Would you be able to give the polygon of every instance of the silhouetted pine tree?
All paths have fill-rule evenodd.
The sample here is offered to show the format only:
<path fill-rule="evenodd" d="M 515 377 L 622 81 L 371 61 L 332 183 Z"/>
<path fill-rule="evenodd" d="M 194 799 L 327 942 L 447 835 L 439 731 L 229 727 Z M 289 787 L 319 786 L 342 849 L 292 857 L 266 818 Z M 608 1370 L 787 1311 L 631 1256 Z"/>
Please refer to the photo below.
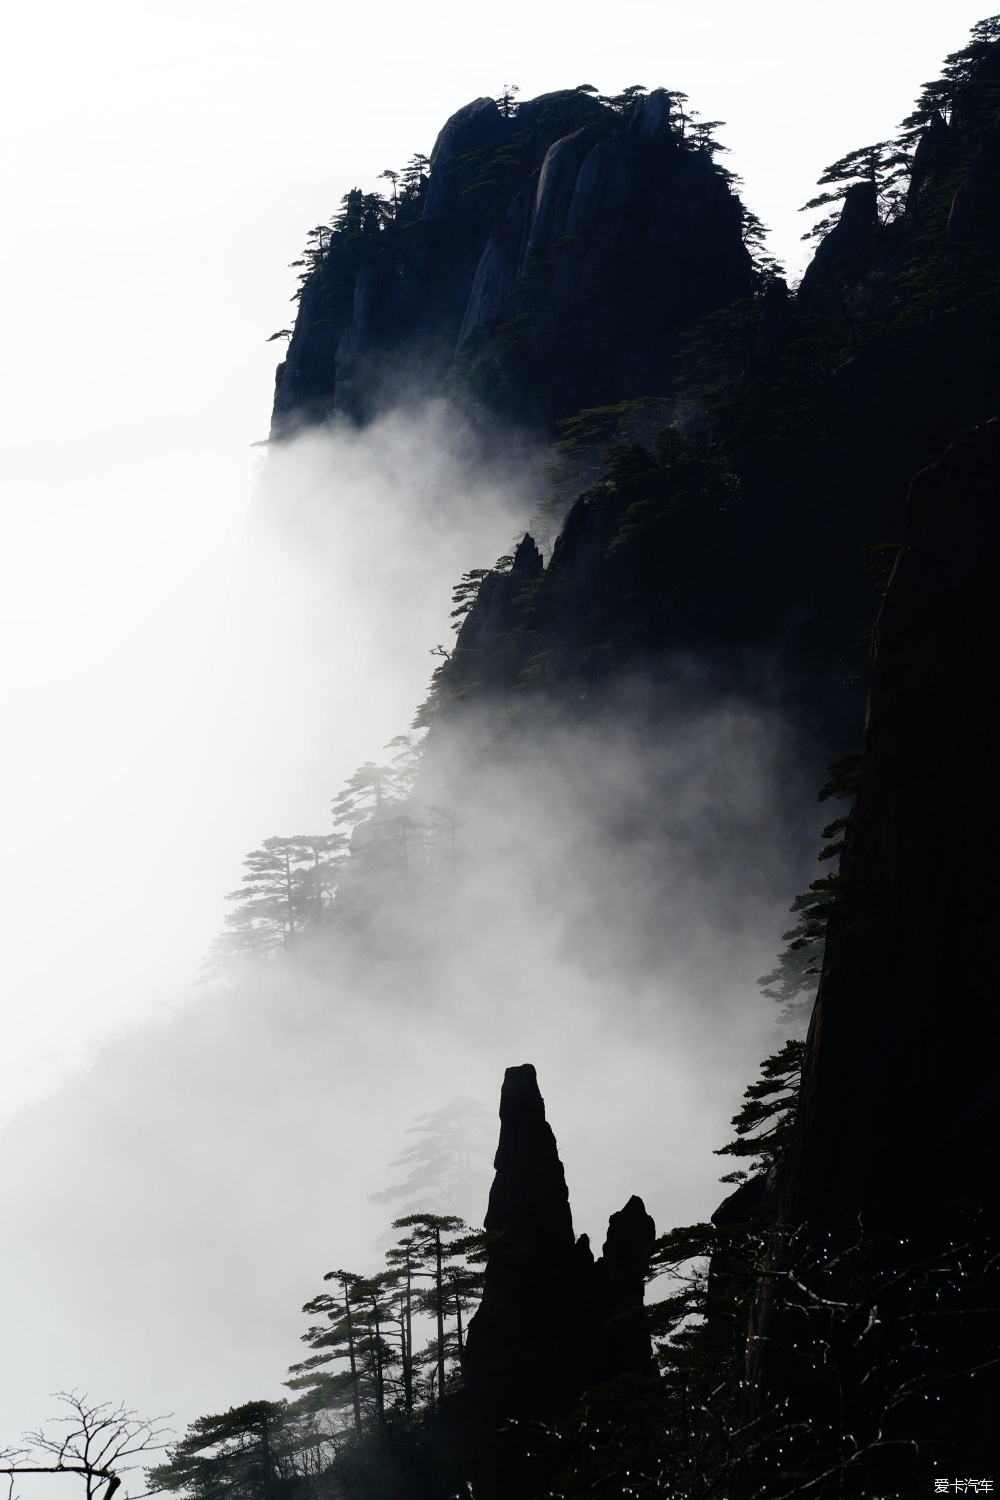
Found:
<path fill-rule="evenodd" d="M 491 1114 L 479 1101 L 460 1096 L 434 1110 L 419 1115 L 406 1133 L 418 1138 L 389 1165 L 407 1169 L 404 1179 L 368 1197 L 374 1203 L 414 1200 L 433 1211 L 456 1211 L 464 1218 L 470 1218 L 484 1207 L 488 1182 L 485 1168 L 495 1132 Z"/>

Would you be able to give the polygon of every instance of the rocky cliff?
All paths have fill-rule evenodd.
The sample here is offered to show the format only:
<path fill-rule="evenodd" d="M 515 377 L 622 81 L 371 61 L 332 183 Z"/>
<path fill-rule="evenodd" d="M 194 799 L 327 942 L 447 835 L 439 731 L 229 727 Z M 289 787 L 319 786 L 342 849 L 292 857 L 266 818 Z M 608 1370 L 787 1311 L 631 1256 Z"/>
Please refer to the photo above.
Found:
<path fill-rule="evenodd" d="M 1000 552 L 1000 420 L 963 435 L 911 485 L 904 536 L 875 626 L 860 783 L 847 824 L 837 899 L 830 918 L 822 977 L 807 1042 L 798 1119 L 751 1321 L 744 1406 L 750 1420 L 781 1433 L 755 1471 L 799 1466 L 814 1474 L 828 1466 L 832 1494 L 850 1473 L 856 1486 L 883 1485 L 892 1494 L 930 1493 L 934 1478 L 951 1472 L 993 1474 L 997 1459 L 995 1414 L 1000 1403 L 995 1330 L 999 1294 L 995 1250 L 1000 1221 L 997 1173 L 1000 1027 L 993 949 L 997 934 L 994 869 L 1000 829 L 994 789 L 1000 752 L 1000 725 L 991 684 L 1000 645 L 994 595 Z"/>
<path fill-rule="evenodd" d="M 699 329 L 662 420 L 670 423 L 655 441 L 622 441 L 641 402 L 606 409 L 601 460 L 575 491 L 546 565 L 525 542 L 503 584 L 489 573 L 437 684 L 432 713 L 486 694 L 574 692 L 639 666 L 645 671 L 674 652 L 696 653 L 728 685 L 782 696 L 834 751 L 856 740 L 863 710 L 864 657 L 849 655 L 872 620 L 871 583 L 864 566 L 864 550 L 899 542 L 909 481 L 965 429 L 1000 411 L 997 208 L 1000 184 L 990 80 L 976 74 L 968 86 L 976 98 L 946 120 L 934 112 L 915 151 L 909 190 L 887 220 L 873 183 L 849 186 L 837 222 L 821 242 L 796 294 L 774 277 Z M 576 193 L 604 161 L 628 199 L 628 156 L 645 121 L 654 144 L 658 129 L 651 96 L 628 128 L 595 145 L 578 172 Z M 707 162 L 676 156 L 676 144 L 660 150 L 670 176 L 657 201 L 686 204 L 682 217 L 689 223 Z M 607 200 L 593 254 L 624 231 Z M 642 369 L 625 315 L 617 322 L 633 373 Z M 554 174 L 575 137 L 568 137 L 549 164 Z M 575 242 L 566 252 L 579 269 L 589 262 Z M 559 276 L 553 276 L 550 306 L 558 307 Z M 598 325 L 583 323 L 589 337 L 599 346 Z M 582 413 L 571 433 L 600 413 Z"/>
<path fill-rule="evenodd" d="M 655 90 L 626 114 L 577 89 L 525 101 L 506 113 L 489 97 L 472 101 L 447 120 L 435 143 L 425 175 L 407 198 L 376 208 L 359 192 L 352 195 L 338 224 L 314 252 L 286 359 L 277 371 L 273 432 L 278 436 L 337 412 L 362 421 L 397 400 L 452 389 L 483 416 L 499 413 L 543 429 L 581 407 L 669 387 L 679 336 L 707 313 L 751 292 L 751 262 L 743 241 L 743 209 L 711 155 L 684 128 L 665 90 Z"/>
<path fill-rule="evenodd" d="M 803 1086 L 802 1143 L 790 1192 L 793 1215 L 827 1223 L 861 1214 L 872 1227 L 952 1214 L 957 1203 L 995 1192 L 996 1109 L 1000 1096 L 1000 1029 L 993 948 L 998 922 L 993 886 L 1000 825 L 995 787 L 1000 745 L 1000 723 L 992 684 L 1000 651 L 995 592 L 1000 553 L 1000 420 L 962 435 L 936 464 L 917 475 L 911 488 L 903 540 L 875 626 L 861 777 L 841 864 L 843 894 L 830 924 L 824 973 L 814 1014 Z"/>

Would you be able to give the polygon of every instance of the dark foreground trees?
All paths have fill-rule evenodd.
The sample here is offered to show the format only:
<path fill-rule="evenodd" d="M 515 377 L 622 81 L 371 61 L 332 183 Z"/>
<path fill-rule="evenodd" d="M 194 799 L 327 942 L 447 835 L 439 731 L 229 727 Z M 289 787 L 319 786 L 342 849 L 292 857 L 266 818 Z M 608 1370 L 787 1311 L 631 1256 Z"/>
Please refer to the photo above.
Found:
<path fill-rule="evenodd" d="M 147 1475 L 150 1491 L 170 1491 L 197 1500 L 287 1500 L 306 1491 L 309 1472 L 322 1441 L 307 1422 L 293 1420 L 287 1402 L 255 1401 L 219 1414 L 200 1418 L 191 1424 L 184 1437 L 170 1448 L 165 1462 L 150 1469 Z"/>

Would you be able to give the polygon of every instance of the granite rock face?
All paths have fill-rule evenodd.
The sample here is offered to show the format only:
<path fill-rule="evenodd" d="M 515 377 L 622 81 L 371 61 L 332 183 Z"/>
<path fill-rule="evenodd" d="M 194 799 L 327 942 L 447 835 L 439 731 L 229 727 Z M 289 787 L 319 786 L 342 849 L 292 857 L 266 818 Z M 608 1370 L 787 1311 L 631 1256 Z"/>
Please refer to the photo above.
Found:
<path fill-rule="evenodd" d="M 811 1030 L 803 1092 L 801 1151 L 790 1191 L 792 1216 L 826 1222 L 862 1214 L 873 1228 L 945 1212 L 945 1205 L 995 1189 L 996 1106 L 1000 1072 L 1000 1012 L 994 955 L 998 923 L 994 888 L 1000 817 L 994 781 L 1000 746 L 1000 709 L 994 687 L 1000 651 L 1000 619 L 995 604 L 1000 553 L 1000 420 L 958 438 L 937 464 L 917 475 L 910 490 L 904 538 L 875 628 L 861 780 L 842 863 L 845 897 L 831 919 L 825 968 Z M 985 1109 L 992 1121 L 988 1133 L 975 1123 Z"/>
<path fill-rule="evenodd" d="M 680 336 L 707 313 L 751 291 L 751 262 L 742 241 L 742 208 L 706 153 L 684 138 L 665 91 L 657 89 L 625 116 L 576 89 L 525 100 L 514 113 L 504 114 L 491 98 L 475 99 L 451 116 L 435 141 L 422 191 L 392 222 L 338 230 L 305 285 L 287 357 L 277 371 L 273 431 L 277 437 L 336 413 L 362 423 L 404 397 L 460 390 L 485 417 L 497 413 L 542 430 L 579 408 L 668 384 Z"/>
<path fill-rule="evenodd" d="M 505 136 L 505 121 L 495 101 L 488 97 L 481 97 L 464 106 L 448 119 L 438 135 L 430 156 L 429 180 L 423 214 L 429 219 L 436 220 L 461 212 L 461 195 L 475 180 L 475 170 L 468 162 L 455 168 L 455 158 L 465 157 L 486 146 L 499 145 Z"/>
<path fill-rule="evenodd" d="M 488 1259 L 482 1302 L 470 1324 L 462 1372 L 472 1388 L 483 1383 L 505 1387 L 520 1403 L 524 1398 L 523 1373 L 534 1365 L 542 1368 L 561 1358 L 568 1335 L 563 1318 L 552 1311 L 554 1289 L 561 1288 L 558 1302 L 563 1305 L 577 1289 L 578 1263 L 567 1187 L 553 1132 L 547 1121 L 533 1066 L 528 1064 L 506 1070 L 500 1105 L 500 1139 L 494 1163 L 496 1174 L 483 1227 L 507 1241 Z"/>
<path fill-rule="evenodd" d="M 526 533 L 515 551 L 511 568 L 507 573 L 492 572 L 483 579 L 473 606 L 462 625 L 457 646 L 458 651 L 475 654 L 477 661 L 488 664 L 486 668 L 494 676 L 501 672 L 513 646 L 512 634 L 518 625 L 520 596 L 525 588 L 542 576 L 544 569 L 543 557 L 532 537 Z"/>
<path fill-rule="evenodd" d="M 855 287 L 870 269 L 874 247 L 880 231 L 877 191 L 873 183 L 861 182 L 848 187 L 837 224 L 821 240 L 803 276 L 798 295 L 799 305 L 809 311 L 826 310 L 835 304 L 844 287 Z"/>
<path fill-rule="evenodd" d="M 996 856 L 1000 833 L 995 771 L 1000 757 L 1000 710 L 995 689 L 1000 633 L 995 597 L 1000 555 L 1000 419 L 961 435 L 939 461 L 913 479 L 903 538 L 873 633 L 871 676 L 859 786 L 847 824 L 838 898 L 830 914 L 822 976 L 808 1035 L 795 1137 L 779 1188 L 769 1274 L 761 1281 L 752 1313 L 745 1384 L 750 1418 L 778 1410 L 782 1421 L 803 1418 L 818 1447 L 809 1464 L 836 1463 L 868 1443 L 871 1482 L 907 1494 L 929 1489 L 933 1463 L 992 1472 L 999 1382 L 994 1364 L 997 1269 L 992 1251 L 1000 1221 L 996 1162 L 1000 1105 L 1000 999 L 994 956 L 998 935 Z M 845 1308 L 839 1344 L 831 1335 L 805 1369 L 801 1352 L 812 1323 L 775 1291 L 790 1266 Z M 719 1212 L 766 1186 L 753 1178 Z"/>
<path fill-rule="evenodd" d="M 655 1236 L 655 1227 L 641 1200 L 633 1196 L 621 1211 L 611 1216 L 602 1256 L 595 1262 L 587 1236 L 575 1237 L 565 1175 L 532 1064 L 506 1069 L 500 1105 L 500 1136 L 485 1228 L 495 1238 L 487 1263 L 482 1301 L 469 1326 L 463 1370 L 469 1401 L 479 1414 L 486 1408 L 494 1418 L 543 1419 L 565 1412 L 587 1387 L 627 1372 L 649 1374 L 653 1370 L 649 1333 L 642 1320 L 645 1260 Z"/>
<path fill-rule="evenodd" d="M 946 229 L 946 239 L 949 246 L 969 245 L 978 241 L 994 248 L 1000 243 L 1000 209 L 997 202 L 997 188 L 1000 183 L 1000 115 L 993 129 L 981 132 L 978 147 L 967 175 L 955 194 Z"/>

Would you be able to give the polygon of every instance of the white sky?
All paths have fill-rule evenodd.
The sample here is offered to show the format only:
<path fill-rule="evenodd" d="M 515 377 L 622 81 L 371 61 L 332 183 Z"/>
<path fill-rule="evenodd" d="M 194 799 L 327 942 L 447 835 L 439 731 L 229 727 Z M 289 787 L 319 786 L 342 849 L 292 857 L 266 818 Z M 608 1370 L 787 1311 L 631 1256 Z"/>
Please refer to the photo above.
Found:
<path fill-rule="evenodd" d="M 251 443 L 266 434 L 276 349 L 265 337 L 288 322 L 294 259 L 310 226 L 331 214 L 344 190 L 430 147 L 444 118 L 468 99 L 517 82 L 524 96 L 586 82 L 610 92 L 634 81 L 685 89 L 704 117 L 721 118 L 748 204 L 773 228 L 775 249 L 798 268 L 799 205 L 828 160 L 891 131 L 945 53 L 959 47 L 983 6 L 963 0 L 855 0 L 835 6 L 780 0 L 718 0 L 698 5 L 507 0 L 502 8 L 450 3 L 407 5 L 114 0 L 21 2 L 8 8 L 4 31 L 2 316 L 4 326 L 2 635 L 5 726 L 0 744 L 4 842 L 3 1109 L 9 1111 L 78 1063 L 97 1039 L 183 997 L 247 847 L 289 821 L 324 822 L 328 796 L 346 772 L 407 723 L 420 677 L 330 745 L 298 740 L 286 780 L 223 774 L 216 704 L 227 669 L 215 637 L 250 489 Z M 227 754 L 254 737 L 251 721 L 228 725 Z M 256 709 L 266 719 L 270 693 L 263 682 Z"/>

